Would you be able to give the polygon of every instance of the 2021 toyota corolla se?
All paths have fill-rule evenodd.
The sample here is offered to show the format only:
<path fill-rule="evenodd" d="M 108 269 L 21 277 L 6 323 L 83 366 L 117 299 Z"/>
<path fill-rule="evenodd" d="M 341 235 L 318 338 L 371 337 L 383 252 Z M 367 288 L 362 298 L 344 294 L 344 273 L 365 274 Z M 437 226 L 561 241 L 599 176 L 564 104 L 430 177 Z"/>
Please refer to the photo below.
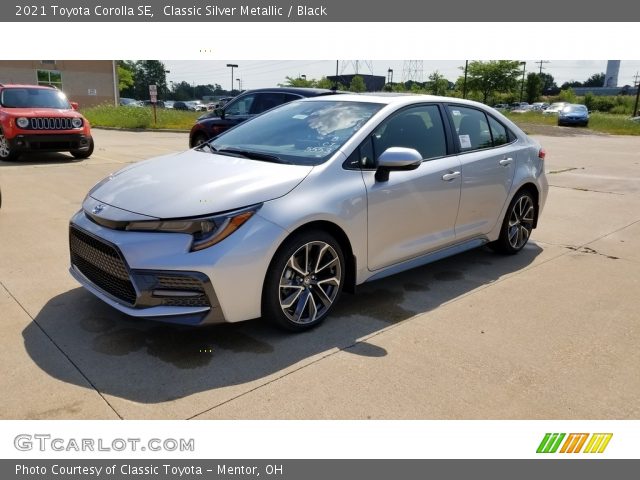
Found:
<path fill-rule="evenodd" d="M 130 315 L 193 325 L 240 321 L 264 316 L 291 330 L 304 330 L 321 322 L 336 304 L 343 290 L 488 243 L 504 253 L 517 253 L 526 244 L 542 210 L 548 192 L 542 147 L 497 111 L 475 102 L 428 96 L 343 95 L 299 100 L 275 109 L 235 127 L 194 150 L 136 163 L 106 178 L 93 187 L 70 223 L 71 274 L 87 289 L 113 307 Z"/>

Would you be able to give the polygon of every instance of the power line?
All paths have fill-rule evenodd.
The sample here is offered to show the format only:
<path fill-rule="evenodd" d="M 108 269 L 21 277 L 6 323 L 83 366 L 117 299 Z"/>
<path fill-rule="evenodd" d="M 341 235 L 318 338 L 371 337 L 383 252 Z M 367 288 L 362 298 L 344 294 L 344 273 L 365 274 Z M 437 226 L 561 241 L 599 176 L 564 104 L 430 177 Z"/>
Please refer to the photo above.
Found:
<path fill-rule="evenodd" d="M 543 63 L 544 64 L 552 63 L 550 61 L 546 60 L 541 60 L 533 63 L 539 64 L 539 74 L 542 74 L 543 67 Z"/>

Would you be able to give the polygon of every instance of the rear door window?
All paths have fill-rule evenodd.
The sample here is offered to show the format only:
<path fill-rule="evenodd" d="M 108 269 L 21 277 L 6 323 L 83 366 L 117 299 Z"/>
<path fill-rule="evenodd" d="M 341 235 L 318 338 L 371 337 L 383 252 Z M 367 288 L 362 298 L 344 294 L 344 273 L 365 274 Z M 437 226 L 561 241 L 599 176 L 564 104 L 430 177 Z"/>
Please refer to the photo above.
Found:
<path fill-rule="evenodd" d="M 450 105 L 447 107 L 454 124 L 455 132 L 454 136 L 459 145 L 461 152 L 467 152 L 491 147 L 493 146 L 491 133 L 486 115 L 481 110 L 454 105 Z"/>

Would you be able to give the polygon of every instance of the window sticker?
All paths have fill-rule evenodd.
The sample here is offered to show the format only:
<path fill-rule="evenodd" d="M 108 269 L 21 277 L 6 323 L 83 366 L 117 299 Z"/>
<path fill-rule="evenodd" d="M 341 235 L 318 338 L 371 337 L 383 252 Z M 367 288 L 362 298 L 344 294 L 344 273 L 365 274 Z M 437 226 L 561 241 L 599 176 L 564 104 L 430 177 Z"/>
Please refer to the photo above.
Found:
<path fill-rule="evenodd" d="M 453 110 L 451 111 L 452 115 L 456 116 L 460 116 L 461 114 L 462 113 L 458 110 Z"/>
<path fill-rule="evenodd" d="M 462 149 L 467 149 L 472 147 L 470 137 L 469 135 L 459 135 L 460 144 Z"/>

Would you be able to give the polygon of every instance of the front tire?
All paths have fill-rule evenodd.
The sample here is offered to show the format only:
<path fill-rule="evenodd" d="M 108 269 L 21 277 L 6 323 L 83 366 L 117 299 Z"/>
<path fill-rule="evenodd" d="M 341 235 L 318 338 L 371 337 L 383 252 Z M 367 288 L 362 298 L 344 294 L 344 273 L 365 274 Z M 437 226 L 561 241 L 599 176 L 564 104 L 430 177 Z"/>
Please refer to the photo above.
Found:
<path fill-rule="evenodd" d="M 536 212 L 534 196 L 527 190 L 523 190 L 514 197 L 507 210 L 505 215 L 498 240 L 497 240 L 490 245 L 498 252 L 506 254 L 516 254 L 525 246 L 529 239 L 534 226 Z"/>
<path fill-rule="evenodd" d="M 198 147 L 203 144 L 208 140 L 207 136 L 203 133 L 197 133 L 194 137 L 192 141 L 192 148 L 194 148 Z"/>
<path fill-rule="evenodd" d="M 318 325 L 326 318 L 340 297 L 345 279 L 345 264 L 343 252 L 338 242 L 328 233 L 316 230 L 295 234 L 284 243 L 273 258 L 267 273 L 263 294 L 262 309 L 263 316 L 282 328 L 296 332 L 305 331 Z"/>
<path fill-rule="evenodd" d="M 89 158 L 92 154 L 94 150 L 94 142 L 92 138 L 90 140 L 89 148 L 86 150 L 74 150 L 70 151 L 71 154 L 74 158 L 79 159 L 84 159 Z"/>
<path fill-rule="evenodd" d="M 3 131 L 0 129 L 0 161 L 13 161 L 17 160 L 20 154 L 12 150 L 9 144 L 8 140 L 4 135 Z"/>

